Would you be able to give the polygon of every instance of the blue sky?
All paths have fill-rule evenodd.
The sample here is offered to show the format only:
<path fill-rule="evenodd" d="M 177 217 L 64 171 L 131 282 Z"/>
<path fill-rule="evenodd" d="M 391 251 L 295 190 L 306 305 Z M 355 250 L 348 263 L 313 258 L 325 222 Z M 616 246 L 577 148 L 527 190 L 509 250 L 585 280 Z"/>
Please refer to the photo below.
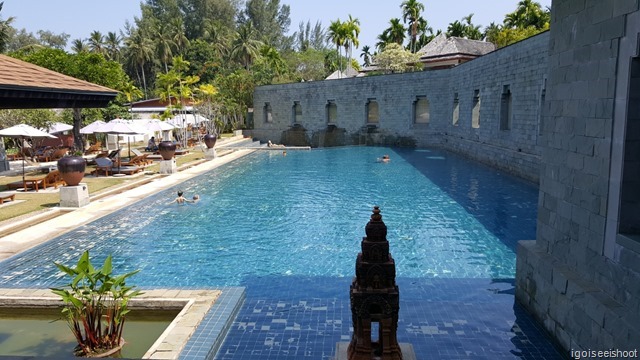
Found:
<path fill-rule="evenodd" d="M 4 6 L 1 14 L 3 19 L 13 15 L 16 19 L 12 25 L 19 29 L 24 28 L 28 31 L 35 33 L 39 30 L 49 30 L 55 33 L 70 33 L 70 41 L 77 38 L 87 38 L 92 31 L 98 30 L 103 33 L 122 30 L 127 20 L 133 21 L 134 16 L 140 16 L 140 2 L 136 0 L 119 0 L 99 1 L 77 0 L 4 0 Z M 376 42 L 376 38 L 388 25 L 389 20 L 394 17 L 401 18 L 400 0 L 281 0 L 281 4 L 288 4 L 291 8 L 291 22 L 290 33 L 296 31 L 300 22 L 310 20 L 313 24 L 319 19 L 326 28 L 334 19 L 346 20 L 350 14 L 361 21 L 360 47 L 367 45 L 373 48 Z M 446 30 L 448 24 L 474 12 L 473 22 L 484 27 L 491 22 L 501 23 L 506 13 L 511 12 L 516 8 L 518 0 L 453 0 L 449 1 L 439 0 L 422 0 L 426 10 L 423 15 L 434 29 Z M 551 0 L 537 0 L 543 6 L 551 6 Z"/>

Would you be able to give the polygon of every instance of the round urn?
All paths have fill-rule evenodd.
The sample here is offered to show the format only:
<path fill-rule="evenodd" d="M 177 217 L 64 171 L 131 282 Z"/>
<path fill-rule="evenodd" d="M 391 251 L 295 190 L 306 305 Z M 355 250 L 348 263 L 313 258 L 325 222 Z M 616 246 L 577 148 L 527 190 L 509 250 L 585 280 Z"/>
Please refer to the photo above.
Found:
<path fill-rule="evenodd" d="M 204 140 L 205 144 L 209 150 L 215 146 L 217 140 L 217 136 L 213 134 L 207 134 L 205 135 L 204 136 Z"/>
<path fill-rule="evenodd" d="M 77 186 L 84 177 L 86 164 L 85 159 L 81 157 L 77 156 L 65 156 L 58 160 L 57 165 L 58 169 L 63 180 L 66 182 L 67 186 Z"/>
<path fill-rule="evenodd" d="M 164 161 L 165 160 L 171 160 L 174 156 L 176 149 L 176 144 L 170 141 L 163 141 L 158 144 L 158 149 Z"/>

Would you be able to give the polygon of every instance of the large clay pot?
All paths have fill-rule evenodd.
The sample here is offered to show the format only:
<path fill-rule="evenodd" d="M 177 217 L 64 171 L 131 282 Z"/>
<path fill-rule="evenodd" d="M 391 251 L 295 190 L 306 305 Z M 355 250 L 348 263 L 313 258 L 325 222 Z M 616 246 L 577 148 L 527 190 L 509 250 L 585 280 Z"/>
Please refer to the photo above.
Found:
<path fill-rule="evenodd" d="M 171 160 L 174 156 L 176 149 L 176 144 L 170 141 L 163 141 L 158 144 L 158 148 L 161 156 L 162 156 L 163 160 Z"/>
<path fill-rule="evenodd" d="M 59 171 L 61 176 L 68 186 L 77 186 L 83 178 L 85 173 L 86 163 L 84 158 L 77 156 L 65 156 L 58 160 L 57 165 Z"/>
<path fill-rule="evenodd" d="M 213 134 L 207 134 L 205 135 L 204 136 L 204 142 L 208 149 L 210 149 L 214 147 L 217 140 L 217 136 Z"/>

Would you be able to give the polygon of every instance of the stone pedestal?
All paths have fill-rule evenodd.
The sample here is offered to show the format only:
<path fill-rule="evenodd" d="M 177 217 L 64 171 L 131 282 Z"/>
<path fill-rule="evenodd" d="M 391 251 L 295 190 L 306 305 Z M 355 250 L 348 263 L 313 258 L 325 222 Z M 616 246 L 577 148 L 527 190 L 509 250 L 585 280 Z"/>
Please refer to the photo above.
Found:
<path fill-rule="evenodd" d="M 216 152 L 214 148 L 208 148 L 204 150 L 205 154 L 205 158 L 208 160 L 210 160 L 216 158 L 217 156 Z"/>
<path fill-rule="evenodd" d="M 89 197 L 88 188 L 86 183 L 81 183 L 75 186 L 64 186 L 60 188 L 60 207 L 72 207 L 76 208 L 85 206 L 89 204 Z"/>
<path fill-rule="evenodd" d="M 169 160 L 161 160 L 160 163 L 160 174 L 173 174 L 177 172 L 177 167 L 175 158 L 173 158 Z"/>
<path fill-rule="evenodd" d="M 402 360 L 416 360 L 417 358 L 414 351 L 413 346 L 409 343 L 398 343 L 402 353 Z M 334 360 L 348 360 L 348 356 L 347 352 L 349 344 L 349 342 L 338 342 L 336 348 L 336 354 Z"/>

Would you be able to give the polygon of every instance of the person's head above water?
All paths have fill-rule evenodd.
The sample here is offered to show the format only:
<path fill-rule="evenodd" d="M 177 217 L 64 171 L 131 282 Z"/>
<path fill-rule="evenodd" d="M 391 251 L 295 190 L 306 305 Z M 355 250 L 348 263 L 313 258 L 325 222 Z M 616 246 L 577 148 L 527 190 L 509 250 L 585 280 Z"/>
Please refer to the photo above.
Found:
<path fill-rule="evenodd" d="M 183 192 L 182 191 L 178 191 L 177 193 L 179 197 L 183 196 Z"/>

